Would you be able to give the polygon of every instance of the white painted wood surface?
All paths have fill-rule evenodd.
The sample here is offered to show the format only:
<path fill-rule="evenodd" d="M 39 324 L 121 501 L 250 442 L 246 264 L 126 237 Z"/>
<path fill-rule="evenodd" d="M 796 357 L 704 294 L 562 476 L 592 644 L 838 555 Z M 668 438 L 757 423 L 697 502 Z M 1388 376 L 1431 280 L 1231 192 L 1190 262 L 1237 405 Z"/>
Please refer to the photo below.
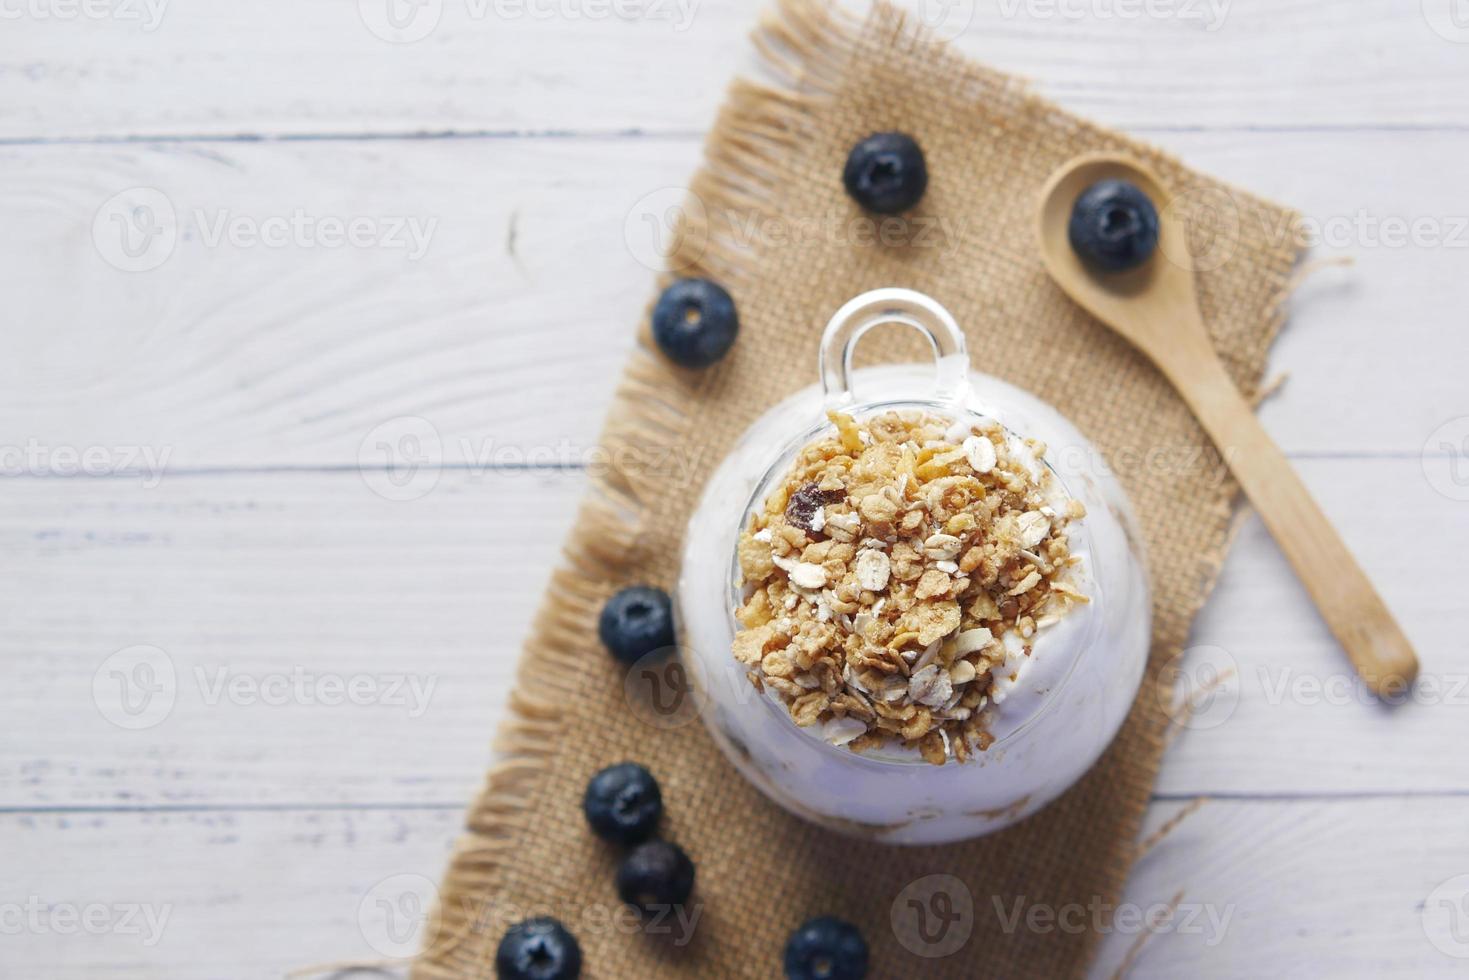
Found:
<path fill-rule="evenodd" d="M 757 20 L 759 5 L 725 0 L 651 0 L 600 5 L 627 15 L 561 14 L 599 8 L 567 0 L 434 0 L 399 8 L 409 29 L 398 35 L 384 29 L 385 0 L 315 4 L 276 0 L 241 5 L 222 0 L 112 0 L 115 9 L 136 9 L 141 16 L 88 19 L 9 18 L 0 85 L 0 134 L 13 138 L 129 138 L 145 135 L 286 135 L 472 132 L 502 133 L 686 133 L 706 130 L 731 73 L 752 62 L 744 37 Z M 1469 108 L 1456 90 L 1462 79 L 1463 48 L 1437 34 L 1417 3 L 1403 0 L 1307 1 L 1285 5 L 1271 0 L 917 0 L 910 7 L 976 57 L 1037 80 L 1043 91 L 1105 122 L 1130 127 L 1461 126 L 1469 122 Z M 145 13 L 148 3 L 165 7 L 153 30 Z M 391 37 L 424 36 L 409 44 L 384 40 L 372 27 Z"/>
<path fill-rule="evenodd" d="M 7 298 L 0 316 L 0 581 L 8 613 L 0 647 L 0 976 L 269 977 L 320 959 L 382 955 L 373 902 L 408 903 L 436 879 L 485 764 L 516 651 L 585 479 L 581 469 L 652 281 L 625 242 L 626 220 L 642 196 L 686 179 L 728 76 L 748 63 L 752 5 L 702 0 L 685 31 L 658 20 L 495 16 L 485 4 L 445 0 L 436 30 L 412 45 L 376 38 L 352 4 L 168 4 L 155 31 L 122 16 L 68 19 L 12 4 L 0 29 L 0 283 Z M 1469 142 L 1469 44 L 1454 43 L 1449 2 L 1229 3 L 1222 21 L 1123 15 L 1129 3 L 996 3 L 953 3 L 964 50 L 1027 76 L 1063 103 L 1156 140 L 1194 164 L 1300 209 L 1328 235 L 1317 256 L 1356 259 L 1303 285 L 1271 365 L 1291 378 L 1262 413 L 1418 643 L 1428 685 L 1395 710 L 1365 702 L 1267 536 L 1247 517 L 1185 665 L 1199 679 L 1222 666 L 1235 674 L 1170 749 L 1148 824 L 1156 829 L 1199 794 L 1212 797 L 1137 866 L 1126 900 L 1142 907 L 1176 895 L 1231 916 L 1221 939 L 1165 928 L 1136 960 L 1133 976 L 1457 976 L 1469 940 L 1443 939 L 1439 885 L 1469 871 L 1469 652 L 1462 555 L 1469 551 L 1469 422 L 1469 354 L 1469 186 L 1461 177 Z M 116 269 L 106 202 L 139 186 L 161 193 L 180 233 L 166 261 L 148 272 Z M 369 218 L 374 237 L 413 219 L 428 243 L 329 248 L 298 233 L 283 247 L 211 237 L 234 220 L 244 234 L 298 214 L 312 223 Z M 109 656 L 141 645 L 148 666 L 173 671 L 172 709 L 148 728 L 121 729 L 107 669 L 133 666 Z M 437 437 L 444 462 L 430 493 L 396 501 L 378 444 L 407 436 Z M 357 679 L 370 705 L 334 704 L 322 677 Z M 101 935 L 64 933 L 67 911 L 97 906 Z M 157 944 L 119 921 L 169 911 Z M 1133 936 L 1108 936 L 1099 973 L 1118 964 Z M 1393 221 L 1420 229 L 1394 246 Z"/>

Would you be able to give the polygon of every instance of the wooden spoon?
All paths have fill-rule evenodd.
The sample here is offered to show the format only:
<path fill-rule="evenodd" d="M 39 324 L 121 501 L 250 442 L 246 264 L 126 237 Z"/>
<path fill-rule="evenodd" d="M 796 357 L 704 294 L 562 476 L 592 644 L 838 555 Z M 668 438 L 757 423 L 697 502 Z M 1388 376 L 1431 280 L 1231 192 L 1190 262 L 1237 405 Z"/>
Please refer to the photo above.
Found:
<path fill-rule="evenodd" d="M 1173 384 L 1209 434 L 1367 685 L 1379 695 L 1402 696 L 1417 674 L 1417 659 L 1411 646 L 1378 594 L 1280 451 L 1256 419 L 1216 355 L 1199 311 L 1186 230 L 1163 183 L 1139 162 L 1116 154 L 1092 154 L 1070 161 L 1050 179 L 1041 197 L 1039 216 L 1040 249 L 1049 274 L 1074 301 L 1145 353 Z M 1143 266 L 1121 273 L 1094 272 L 1082 263 L 1069 244 L 1068 225 L 1074 202 L 1083 191 L 1103 178 L 1131 181 L 1149 197 L 1160 215 L 1159 249 Z"/>

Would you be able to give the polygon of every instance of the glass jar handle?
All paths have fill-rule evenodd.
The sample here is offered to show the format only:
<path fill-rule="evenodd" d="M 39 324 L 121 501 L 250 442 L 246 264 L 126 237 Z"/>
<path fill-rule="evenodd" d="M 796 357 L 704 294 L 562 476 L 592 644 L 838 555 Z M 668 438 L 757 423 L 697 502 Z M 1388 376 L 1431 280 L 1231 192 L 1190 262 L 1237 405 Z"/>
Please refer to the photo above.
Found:
<path fill-rule="evenodd" d="M 831 319 L 824 331 L 819 349 L 819 365 L 826 407 L 832 410 L 854 402 L 851 386 L 852 359 L 856 344 L 867 331 L 879 325 L 894 323 L 913 327 L 922 333 L 930 343 L 936 359 L 936 381 L 932 397 L 940 401 L 958 404 L 967 395 L 969 362 L 964 335 L 952 315 L 931 297 L 910 289 L 892 287 L 873 290 L 859 295 L 842 306 Z"/>

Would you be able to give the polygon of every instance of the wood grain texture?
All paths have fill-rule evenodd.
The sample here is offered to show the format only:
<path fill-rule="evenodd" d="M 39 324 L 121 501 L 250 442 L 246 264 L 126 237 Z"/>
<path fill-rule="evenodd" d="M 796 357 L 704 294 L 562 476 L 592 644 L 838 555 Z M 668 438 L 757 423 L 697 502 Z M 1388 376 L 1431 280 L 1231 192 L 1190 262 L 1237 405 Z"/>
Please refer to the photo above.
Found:
<path fill-rule="evenodd" d="M 0 135 L 6 138 L 130 138 L 136 135 L 258 135 L 458 132 L 704 132 L 731 75 L 751 64 L 745 40 L 759 7 L 741 0 L 671 0 L 618 6 L 651 13 L 621 18 L 565 15 L 584 6 L 559 0 L 446 0 L 417 6 L 431 31 L 415 43 L 389 43 L 373 33 L 367 22 L 382 25 L 389 0 L 315 4 L 277 0 L 241 5 L 218 0 L 166 4 L 152 31 L 147 18 L 8 18 L 0 64 Z M 1041 92 L 1106 124 L 1124 127 L 1465 126 L 1469 110 L 1458 96 L 1464 48 L 1434 31 L 1420 4 L 1391 0 L 1281 4 L 1272 0 L 1163 0 L 1146 5 L 1112 0 L 906 0 L 965 52 L 999 68 L 1036 79 Z"/>
<path fill-rule="evenodd" d="M 0 589 L 28 597 L 12 611 L 0 655 L 11 668 L 0 725 L 0 807 L 209 805 L 450 804 L 467 798 L 484 767 L 518 649 L 584 482 L 582 473 L 444 472 L 429 492 L 414 500 L 383 500 L 355 470 L 320 474 L 203 475 L 166 480 L 154 490 L 106 479 L 12 481 L 0 530 Z M 1305 460 L 1300 467 L 1409 628 L 1435 686 L 1414 703 L 1387 712 L 1365 695 L 1292 574 L 1257 523 L 1247 523 L 1182 667 L 1190 686 L 1224 665 L 1236 678 L 1176 741 L 1158 789 L 1165 794 L 1317 794 L 1374 791 L 1469 792 L 1469 775 L 1456 722 L 1469 704 L 1469 660 L 1460 641 L 1469 620 L 1457 598 L 1456 556 L 1469 548 L 1463 505 L 1432 490 L 1415 460 Z M 115 652 L 140 644 L 163 650 L 176 678 L 170 713 L 134 731 L 114 725 L 120 693 L 110 673 L 96 695 L 93 682 Z M 1383 499 L 1399 500 L 1416 522 L 1410 533 L 1440 542 L 1432 552 L 1402 548 L 1403 526 L 1376 519 Z M 332 677 L 370 686 L 363 704 L 325 703 Z"/>
<path fill-rule="evenodd" d="M 396 810 L 2 814 L 0 822 L 8 858 L 0 905 L 6 911 L 5 976 L 58 979 L 155 980 L 159 978 L 280 978 L 289 970 L 341 958 L 379 959 L 395 950 L 376 903 L 380 899 L 400 907 L 407 930 L 422 898 L 431 898 L 437 873 L 461 824 L 459 809 L 404 809 Z M 76 919 L 88 908 L 101 908 L 89 932 Z"/>
<path fill-rule="evenodd" d="M 1414 693 L 1385 706 L 1369 694 L 1310 605 L 1309 598 L 1256 516 L 1246 517 L 1214 595 L 1196 621 L 1178 684 L 1194 690 L 1231 672 L 1220 692 L 1174 739 L 1156 790 L 1168 795 L 1315 795 L 1405 792 L 1460 793 L 1469 785 L 1469 770 L 1452 747 L 1453 734 L 1469 704 L 1469 656 L 1456 637 L 1469 627 L 1469 616 L 1458 602 L 1442 600 L 1462 578 L 1456 571 L 1428 572 L 1403 543 L 1401 528 L 1374 518 L 1387 499 L 1401 501 L 1413 536 L 1436 542 L 1431 550 L 1452 562 L 1469 542 L 1469 526 L 1463 503 L 1443 497 L 1425 481 L 1418 460 L 1305 460 L 1297 468 L 1403 624 L 1423 663 Z"/>
<path fill-rule="evenodd" d="M 0 281 L 10 298 L 0 320 L 0 445 L 149 447 L 176 468 L 354 464 L 376 426 L 405 414 L 431 420 L 450 462 L 521 458 L 535 449 L 577 459 L 593 449 L 603 412 L 653 279 L 628 246 L 628 224 L 640 198 L 683 180 L 698 158 L 698 146 L 684 141 L 468 141 L 0 147 L 0 174 L 16 228 L 0 242 Z M 1302 286 L 1273 364 L 1292 380 L 1264 409 L 1264 422 L 1288 453 L 1416 453 L 1441 423 L 1469 412 L 1459 365 L 1469 360 L 1469 339 L 1456 310 L 1469 305 L 1469 281 L 1459 273 L 1469 252 L 1469 188 L 1455 177 L 1469 134 L 1230 134 L 1176 134 L 1169 145 L 1190 162 L 1295 205 L 1342 244 L 1318 249 L 1320 257 L 1354 257 L 1356 268 L 1324 270 Z M 158 187 L 174 207 L 180 235 L 166 261 L 151 271 L 127 272 L 108 264 L 92 235 L 99 208 L 126 187 Z M 387 236 L 391 219 L 416 219 L 435 230 L 421 259 L 397 247 L 320 248 L 308 232 L 282 247 L 207 242 L 222 220 L 242 222 L 246 231 L 299 213 L 309 220 L 366 218 Z M 1363 221 L 1428 219 L 1445 238 L 1440 243 L 1384 247 L 1354 227 Z"/>
<path fill-rule="evenodd" d="M 311 475 L 207 476 L 168 482 L 151 491 L 112 480 L 24 481 L 10 488 L 4 588 L 34 596 L 33 615 L 13 625 L 2 656 L 14 671 L 1 728 L 6 751 L 3 806 L 447 802 L 467 799 L 480 780 L 523 638 L 583 486 L 581 474 L 500 473 L 488 478 L 450 472 L 429 495 L 411 502 L 382 499 L 355 472 Z M 155 679 L 173 678 L 166 691 L 112 656 L 139 645 L 157 648 Z M 159 690 L 157 714 L 131 720 L 121 706 L 125 696 L 140 704 L 148 690 Z M 365 693 L 348 700 L 352 684 Z"/>
<path fill-rule="evenodd" d="M 0 814 L 0 834 L 10 844 L 0 906 L 15 909 L 11 922 L 31 922 L 29 907 L 41 907 L 40 926 L 6 935 L 6 975 L 45 976 L 50 980 L 152 980 L 159 977 L 280 977 L 288 970 L 336 959 L 381 959 L 391 945 L 387 913 L 408 936 L 459 823 L 456 809 Z M 1430 978 L 1461 976 L 1462 963 L 1433 947 L 1424 931 L 1422 908 L 1441 883 L 1465 871 L 1469 841 L 1460 800 L 1385 799 L 1311 802 L 1212 801 L 1188 818 L 1137 867 L 1093 975 L 1105 978 L 1136 937 L 1135 917 L 1183 893 L 1183 913 L 1151 937 L 1131 976 L 1143 980 L 1196 976 L 1376 976 Z M 99 934 L 60 934 L 51 915 L 90 906 L 107 908 Z M 973 892 L 975 916 L 1014 917 L 1016 897 Z M 146 944 L 150 934 L 124 932 L 124 911 L 136 907 L 163 923 L 156 943 Z M 1179 802 L 1153 805 L 1146 826 L 1151 833 L 1180 811 Z M 587 909 L 611 903 L 611 883 L 605 895 L 587 897 Z M 1089 923 L 1089 909 L 1056 912 Z M 1411 828 L 1412 833 L 1383 833 L 1384 827 Z M 1060 928 L 1037 916 L 1035 928 Z M 1022 899 L 1021 916 L 1037 915 Z"/>
<path fill-rule="evenodd" d="M 1149 939 L 1130 976 L 1137 978 L 1216 977 L 1365 976 L 1444 978 L 1462 975 L 1466 945 L 1460 940 L 1443 952 L 1430 941 L 1424 923 L 1426 902 L 1444 882 L 1464 873 L 1469 865 L 1469 832 L 1464 828 L 1462 799 L 1397 799 L 1297 802 L 1261 801 L 1211 801 L 1185 820 L 1135 867 L 1124 901 L 1143 911 L 1182 894 L 1181 914 Z M 1106 937 L 1095 975 L 1106 976 L 1137 936 L 1118 929 Z M 1147 817 L 1145 836 L 1179 814 L 1183 804 L 1154 804 Z M 1221 930 L 1209 928 L 1210 916 L 1228 924 Z M 1386 833 L 1384 829 L 1412 827 L 1408 834 Z"/>

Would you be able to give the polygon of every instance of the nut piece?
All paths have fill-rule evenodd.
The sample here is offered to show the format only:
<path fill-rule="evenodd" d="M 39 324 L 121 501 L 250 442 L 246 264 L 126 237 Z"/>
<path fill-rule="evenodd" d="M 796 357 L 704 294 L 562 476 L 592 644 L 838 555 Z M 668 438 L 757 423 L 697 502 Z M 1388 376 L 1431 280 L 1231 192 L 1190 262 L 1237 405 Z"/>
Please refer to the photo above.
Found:
<path fill-rule="evenodd" d="M 1049 519 L 1043 514 L 1037 511 L 1033 511 L 1020 515 L 1017 524 L 1020 545 L 1027 550 L 1036 547 L 1049 534 L 1051 527 Z"/>
<path fill-rule="evenodd" d="M 924 542 L 924 554 L 928 557 L 940 561 L 951 561 L 958 556 L 962 547 L 962 543 L 960 539 L 952 535 L 943 533 L 935 533 L 927 538 Z"/>
<path fill-rule="evenodd" d="M 939 665 L 929 665 L 915 672 L 909 681 L 908 690 L 909 698 L 916 703 L 934 707 L 941 707 L 953 695 L 952 683 L 948 674 Z"/>
<path fill-rule="evenodd" d="M 992 632 L 983 626 L 958 633 L 953 641 L 953 654 L 957 659 L 981 650 L 992 642 L 993 638 Z"/>
<path fill-rule="evenodd" d="M 1041 576 L 1039 572 L 1033 570 L 1012 589 L 1006 594 L 1012 597 L 1022 595 L 1036 586 L 1041 581 Z"/>
<path fill-rule="evenodd" d="M 886 588 L 889 580 L 891 563 L 888 555 L 882 551 L 874 548 L 867 548 L 858 553 L 856 560 L 856 573 L 859 585 L 865 590 L 873 592 L 881 592 Z"/>
<path fill-rule="evenodd" d="M 990 473 L 997 464 L 997 453 L 994 445 L 991 440 L 983 436 L 970 436 L 963 441 L 963 450 L 971 467 L 976 473 L 983 474 Z"/>
<path fill-rule="evenodd" d="M 824 725 L 822 734 L 825 740 L 831 744 L 839 746 L 845 745 L 866 732 L 867 726 L 863 721 L 850 717 L 832 718 Z"/>
<path fill-rule="evenodd" d="M 806 562 L 800 562 L 795 564 L 789 573 L 792 584 L 801 588 L 812 590 L 823 588 L 827 583 L 827 572 L 823 566 Z"/>

